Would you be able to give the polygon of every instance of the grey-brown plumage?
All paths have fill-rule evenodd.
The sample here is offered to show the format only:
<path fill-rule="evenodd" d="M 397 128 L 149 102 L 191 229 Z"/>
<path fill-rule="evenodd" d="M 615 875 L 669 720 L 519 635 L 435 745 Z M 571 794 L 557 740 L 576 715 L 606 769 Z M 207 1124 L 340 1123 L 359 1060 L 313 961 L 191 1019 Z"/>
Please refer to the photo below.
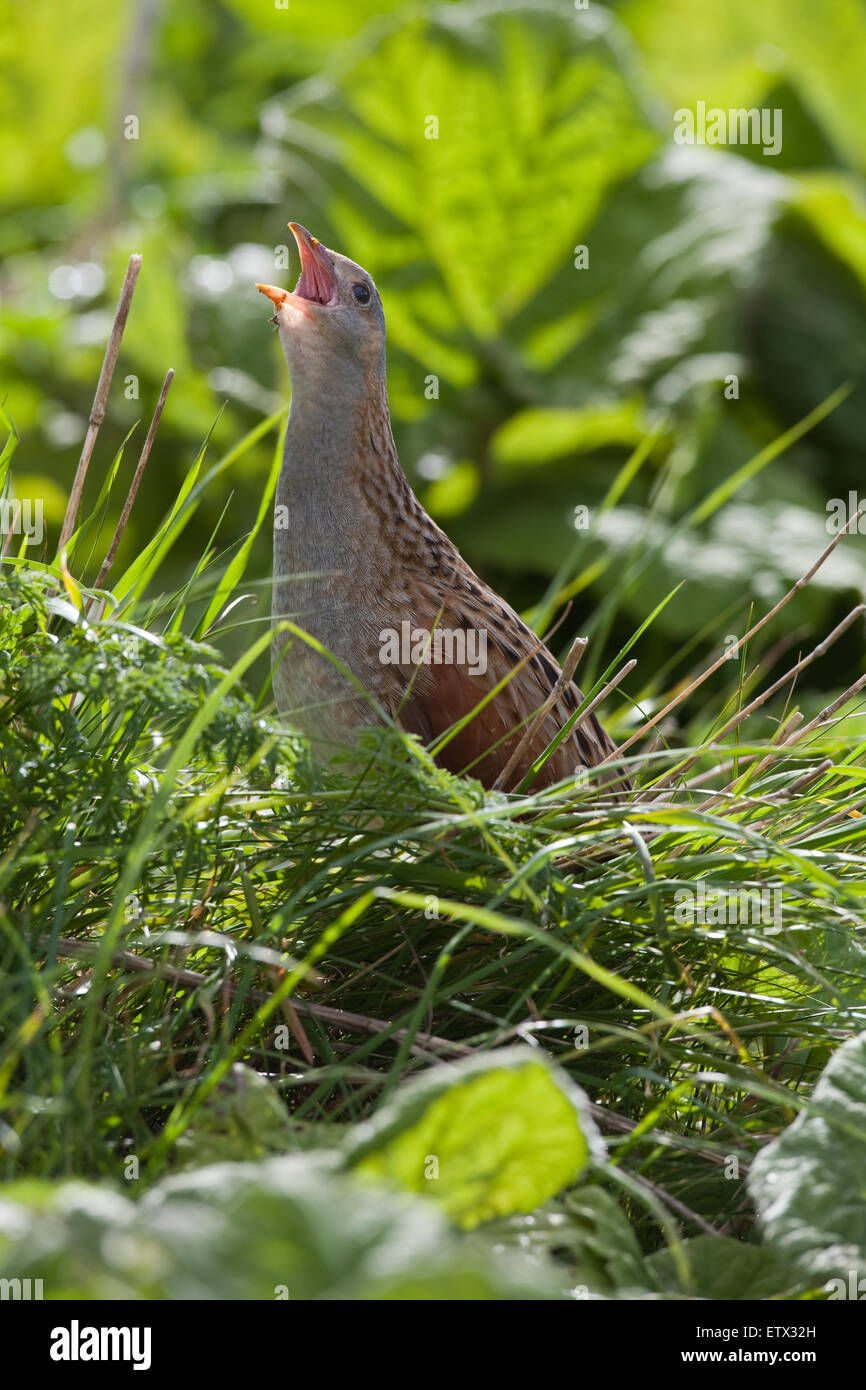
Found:
<path fill-rule="evenodd" d="M 560 676 L 560 667 L 519 616 L 475 574 L 415 497 L 400 466 L 391 432 L 386 386 L 384 313 L 374 282 L 361 267 L 326 248 L 299 225 L 290 223 L 301 253 L 302 272 L 294 293 L 259 285 L 272 301 L 292 380 L 292 396 L 283 463 L 276 491 L 273 619 L 289 618 L 332 654 L 362 688 L 310 645 L 277 633 L 274 643 L 274 689 L 278 707 L 323 755 L 353 742 L 359 729 L 376 721 L 378 707 L 428 744 L 470 713 L 512 671 L 515 675 L 437 754 L 442 764 L 492 786 Z M 567 737 L 539 773 L 536 785 L 547 785 L 602 761 L 616 748 L 592 714 Z M 514 786 L 584 698 L 572 682 L 546 718 L 508 778 Z M 404 634 L 427 633 L 426 661 L 387 634 Z"/>

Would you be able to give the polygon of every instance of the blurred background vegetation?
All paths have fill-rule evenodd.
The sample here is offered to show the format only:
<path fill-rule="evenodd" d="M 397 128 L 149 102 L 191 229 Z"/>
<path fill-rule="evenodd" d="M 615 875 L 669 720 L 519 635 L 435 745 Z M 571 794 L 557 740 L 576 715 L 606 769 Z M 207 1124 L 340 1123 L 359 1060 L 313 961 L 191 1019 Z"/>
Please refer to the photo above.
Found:
<path fill-rule="evenodd" d="M 696 634 L 743 633 L 751 601 L 763 607 L 781 595 L 827 543 L 827 502 L 866 487 L 864 476 L 866 333 L 866 8 L 861 0 L 725 0 L 622 0 L 622 4 L 388 3 L 384 0 L 125 0 L 32 0 L 7 6 L 0 44 L 0 394 L 22 437 L 15 461 L 18 496 L 44 498 L 52 556 L 122 276 L 131 251 L 145 258 L 84 508 L 132 424 L 142 421 L 122 463 L 128 477 L 167 367 L 177 374 L 120 560 L 135 553 L 161 520 L 211 426 L 210 463 L 288 400 L 289 378 L 254 280 L 293 284 L 298 266 L 285 223 L 292 217 L 371 270 L 388 314 L 391 406 L 400 458 L 420 497 L 480 571 L 526 611 L 566 574 L 577 603 L 557 642 L 586 629 L 616 576 L 616 616 L 595 619 L 605 640 L 625 636 L 680 578 L 688 581 L 645 638 L 642 653 L 659 664 Z M 276 441 L 276 425 L 210 487 L 158 582 L 181 586 L 216 527 L 219 552 L 238 546 L 254 522 Z M 758 146 L 686 147 L 674 142 L 674 110 L 700 102 L 723 108 L 766 106 L 783 111 L 783 150 L 773 159 Z M 866 541 L 847 542 L 790 610 L 791 640 L 837 621 L 866 586 Z M 841 407 L 752 479 L 702 529 L 673 532 L 683 514 L 847 380 L 854 388 Z M 859 673 L 863 640 L 856 628 L 810 673 L 815 701 Z M 614 508 L 596 513 L 625 459 L 651 437 L 647 458 Z M 268 576 L 271 539 L 266 527 L 253 552 L 252 577 Z M 638 539 L 654 548 L 651 563 L 632 566 Z M 589 508 L 590 526 L 574 529 L 577 506 Z M 238 628 L 223 641 L 238 646 L 253 629 Z M 588 267 L 575 268 L 577 246 L 588 248 Z M 724 395 L 731 374 L 739 379 L 738 399 Z M 107 536 L 123 495 L 108 507 Z"/>

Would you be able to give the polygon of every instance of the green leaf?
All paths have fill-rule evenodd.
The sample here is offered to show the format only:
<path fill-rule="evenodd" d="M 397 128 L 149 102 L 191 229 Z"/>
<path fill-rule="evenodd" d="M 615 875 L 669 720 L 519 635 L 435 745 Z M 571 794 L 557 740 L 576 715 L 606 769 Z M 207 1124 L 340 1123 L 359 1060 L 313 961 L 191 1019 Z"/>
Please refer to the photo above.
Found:
<path fill-rule="evenodd" d="M 750 1171 L 747 1185 L 761 1217 L 766 1238 L 781 1254 L 796 1263 L 813 1286 L 835 1277 L 846 1281 L 852 1271 L 866 1277 L 866 1032 L 841 1046 L 820 1077 L 808 1108 L 775 1140 L 760 1152 Z"/>
<path fill-rule="evenodd" d="M 581 453 L 612 445 L 636 446 L 645 436 L 640 422 L 638 401 L 632 400 L 573 409 L 537 407 L 516 413 L 497 432 L 491 444 L 493 457 L 502 464 L 542 463 L 574 453 Z"/>
<path fill-rule="evenodd" d="M 798 213 L 805 218 L 839 259 L 847 263 L 858 278 L 862 287 L 866 288 L 866 223 L 859 180 L 841 173 L 820 171 L 802 174 L 799 179 L 793 205 Z"/>
<path fill-rule="evenodd" d="M 582 1185 L 529 1215 L 518 1215 L 486 1225 L 477 1235 L 492 1248 L 512 1247 L 541 1258 L 555 1255 L 563 1270 L 563 1281 L 573 1297 L 588 1294 L 612 1296 L 619 1290 L 626 1290 L 634 1296 L 647 1288 L 644 1257 L 629 1221 L 619 1202 L 610 1192 L 596 1185 Z"/>
<path fill-rule="evenodd" d="M 253 544 L 267 515 L 271 514 L 272 504 L 283 456 L 283 442 L 284 432 L 279 430 L 277 436 L 270 472 L 262 494 L 255 522 L 236 555 L 229 564 L 209 605 L 196 630 L 196 638 L 206 634 L 235 590 L 244 575 Z"/>
<path fill-rule="evenodd" d="M 177 1141 L 176 1150 L 181 1156 L 184 1167 L 227 1160 L 238 1160 L 262 1157 L 271 1152 L 284 1152 L 294 1147 L 288 1113 L 277 1092 L 268 1080 L 252 1068 L 236 1063 L 225 1078 L 200 1108 L 193 1123 Z"/>
<path fill-rule="evenodd" d="M 601 11 L 591 18 L 538 0 L 532 5 L 441 6 L 426 17 L 402 10 L 384 22 L 337 67 L 332 83 L 303 84 L 266 112 L 267 127 L 281 134 L 290 151 L 285 167 L 293 181 L 315 190 L 323 175 L 331 194 L 325 214 L 334 226 L 335 246 L 348 249 L 361 264 L 383 270 L 390 339 L 453 380 L 466 375 L 460 359 L 467 329 L 485 339 L 496 333 L 565 262 L 572 267 L 575 242 L 590 225 L 610 186 L 644 164 L 660 140 L 639 100 L 640 80 L 613 20 Z"/>
<path fill-rule="evenodd" d="M 104 476 L 97 499 L 87 516 L 80 522 L 70 537 L 65 547 L 68 558 L 77 560 L 79 547 L 82 540 L 98 526 L 100 531 L 104 522 L 108 504 L 125 449 L 136 427 L 134 424 L 127 433 L 115 455 L 111 465 Z"/>
<path fill-rule="evenodd" d="M 724 5 L 695 6 L 690 0 L 629 0 L 623 16 L 643 48 L 652 77 L 673 108 L 703 99 L 708 106 L 735 107 L 774 104 L 768 100 L 781 77 L 791 84 L 822 126 L 829 141 L 856 166 L 866 158 L 866 104 L 862 76 L 866 55 L 866 16 L 858 0 L 835 0 L 831 6 L 791 5 L 784 0 L 730 0 Z M 764 57 L 770 45 L 770 62 Z"/>
<path fill-rule="evenodd" d="M 536 1050 L 516 1048 L 437 1068 L 406 1088 L 368 1124 L 362 1126 L 348 1151 L 349 1161 L 363 1176 L 391 1181 L 410 1191 L 424 1193 L 441 1206 L 452 1220 L 468 1229 L 494 1217 L 528 1211 L 574 1181 L 592 1157 L 603 1158 L 604 1151 L 581 1090 Z"/>
<path fill-rule="evenodd" d="M 107 1188 L 82 1183 L 20 1184 L 8 1187 L 0 1198 L 0 1278 L 42 1278 L 45 1297 L 185 1299 L 547 1299 L 559 1296 L 552 1270 L 516 1255 L 507 1260 L 479 1250 L 456 1234 L 432 1205 L 381 1189 L 374 1191 L 337 1169 L 334 1155 L 318 1152 L 251 1163 L 221 1163 L 163 1180 L 138 1202 Z"/>
<path fill-rule="evenodd" d="M 645 1259 L 646 1272 L 661 1292 L 685 1294 L 706 1299 L 732 1301 L 794 1296 L 804 1288 L 804 1280 L 792 1267 L 783 1252 L 770 1245 L 757 1245 L 722 1236 L 701 1235 L 684 1243 L 683 1250 L 692 1275 L 690 1282 L 684 1286 L 678 1276 L 675 1262 L 669 1250 L 660 1251 Z"/>
<path fill-rule="evenodd" d="M 169 513 L 157 532 L 145 547 L 136 557 L 113 588 L 119 600 L 130 593 L 140 596 L 191 515 L 189 504 L 184 506 L 198 476 L 210 438 L 209 433 L 185 476 L 177 497 Z"/>
<path fill-rule="evenodd" d="M 20 441 L 20 436 L 13 420 L 0 403 L 0 426 L 6 428 L 9 432 L 0 454 L 0 492 L 4 488 L 12 456 Z"/>

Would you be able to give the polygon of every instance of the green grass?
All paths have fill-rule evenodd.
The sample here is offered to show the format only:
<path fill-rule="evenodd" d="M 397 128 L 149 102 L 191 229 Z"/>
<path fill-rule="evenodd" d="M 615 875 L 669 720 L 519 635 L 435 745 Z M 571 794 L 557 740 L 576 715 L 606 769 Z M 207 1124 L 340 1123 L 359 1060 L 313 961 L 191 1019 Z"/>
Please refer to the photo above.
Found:
<path fill-rule="evenodd" d="M 100 596 L 86 587 L 97 553 L 82 528 L 64 566 L 8 556 L 0 580 L 0 846 L 0 1172 L 5 1179 L 84 1177 L 121 1183 L 129 1156 L 137 1158 L 144 1187 L 216 1155 L 204 1123 L 241 1064 L 269 1078 L 289 1123 L 249 1131 L 232 1156 L 333 1147 L 379 1110 L 404 1080 L 443 1064 L 521 1042 L 546 1053 L 590 1096 L 608 1160 L 562 1203 L 617 1201 L 643 1254 L 707 1232 L 756 1240 L 755 1211 L 743 1184 L 754 1156 L 808 1105 L 813 1086 L 839 1044 L 865 1028 L 863 721 L 852 699 L 786 749 L 772 739 L 798 707 L 790 685 L 721 738 L 729 719 L 772 680 L 784 610 L 682 708 L 672 747 L 637 741 L 623 758 L 636 790 L 622 798 L 598 780 L 505 796 L 440 770 L 417 743 L 392 728 L 371 732 L 352 767 L 316 768 L 303 744 L 274 721 L 267 681 L 250 683 L 268 639 L 264 619 L 249 624 L 249 653 L 228 671 L 221 663 L 219 618 L 242 592 L 247 543 L 217 565 L 212 546 L 180 595 L 158 595 L 159 567 L 212 479 L 264 433 L 280 434 L 275 417 L 202 477 L 203 450 L 160 534 Z M 616 691 L 603 714 L 622 741 L 696 677 L 686 650 L 631 700 Z M 768 892 L 774 920 L 688 922 L 676 910 L 684 892 Z M 612 593 L 638 578 L 646 557 L 638 550 Z M 592 685 L 591 696 L 620 665 L 630 642 Z"/>

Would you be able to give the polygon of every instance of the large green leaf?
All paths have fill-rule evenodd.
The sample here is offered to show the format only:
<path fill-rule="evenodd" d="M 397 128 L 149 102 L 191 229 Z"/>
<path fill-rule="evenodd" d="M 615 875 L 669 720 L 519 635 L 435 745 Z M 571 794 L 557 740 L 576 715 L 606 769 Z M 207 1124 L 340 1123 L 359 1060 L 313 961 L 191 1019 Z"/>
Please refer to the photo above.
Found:
<path fill-rule="evenodd" d="M 696 5 L 690 0 L 628 0 L 621 12 L 644 52 L 652 78 L 674 108 L 704 99 L 708 106 L 735 107 L 773 104 L 768 100 L 781 80 L 788 82 L 824 127 L 831 143 L 861 167 L 866 163 L 866 99 L 862 78 L 866 56 L 866 13 L 860 0 L 835 0 L 829 5 L 792 5 L 786 0 L 729 0 L 723 5 Z"/>
<path fill-rule="evenodd" d="M 162 1181 L 138 1203 L 110 1189 L 82 1183 L 15 1185 L 0 1195 L 0 1278 L 42 1278 L 45 1298 L 292 1299 L 533 1299 L 559 1296 L 551 1272 L 514 1256 L 511 1261 L 495 1260 L 463 1242 L 431 1205 L 383 1189 L 373 1192 L 334 1170 L 335 1160 L 321 1153 L 249 1163 L 221 1163 Z"/>
<path fill-rule="evenodd" d="M 581 1090 L 534 1049 L 515 1048 L 448 1066 L 438 1067 L 405 1089 L 354 1136 L 348 1157 L 358 1173 L 371 1178 L 386 1179 L 410 1191 L 427 1194 L 456 1222 L 468 1229 L 494 1217 L 530 1210 L 575 1180 L 592 1156 L 602 1157 L 604 1151 Z"/>
<path fill-rule="evenodd" d="M 725 1301 L 750 1300 L 774 1297 L 791 1297 L 804 1288 L 804 1278 L 795 1271 L 783 1252 L 770 1245 L 757 1245 L 722 1236 L 702 1235 L 686 1242 L 683 1247 L 691 1278 L 685 1284 L 678 1276 L 676 1265 L 669 1251 L 661 1251 L 646 1259 L 646 1272 L 650 1288 L 654 1283 L 661 1292 Z"/>
<path fill-rule="evenodd" d="M 492 442 L 492 452 L 495 459 L 505 465 L 520 463 L 546 463 L 553 459 L 572 454 L 586 452 L 611 445 L 636 446 L 644 436 L 637 403 L 632 400 L 613 404 L 570 409 L 536 407 L 514 414 L 498 431 Z"/>
<path fill-rule="evenodd" d="M 338 66 L 330 83 L 318 81 L 273 104 L 264 121 L 292 153 L 286 168 L 296 180 L 300 167 L 308 167 L 307 188 L 317 189 L 325 177 L 330 196 L 318 209 L 336 246 L 381 275 L 392 340 L 456 380 L 467 377 L 466 330 L 480 339 L 493 336 L 563 263 L 572 264 L 575 240 L 590 224 L 610 186 L 645 162 L 659 140 L 638 100 L 639 76 L 613 38 L 614 26 L 602 12 L 590 17 L 544 4 L 443 6 L 424 16 L 403 12 L 379 28 Z"/>
<path fill-rule="evenodd" d="M 4 6 L 0 54 L 0 138 L 4 154 L 0 166 L 0 200 L 7 204 L 17 197 L 26 203 L 63 203 L 80 198 L 87 187 L 86 178 L 71 179 L 67 140 L 72 134 L 105 119 L 104 96 L 101 85 L 116 64 L 130 6 L 123 0 L 35 0 L 29 7 Z M 20 227 L 4 227 L 3 238 L 15 236 Z M 57 37 L 62 32 L 62 61 L 58 61 Z"/>
<path fill-rule="evenodd" d="M 797 1265 L 813 1285 L 837 1277 L 846 1282 L 852 1272 L 866 1279 L 866 1033 L 862 1033 L 839 1048 L 816 1085 L 810 1105 L 785 1132 L 760 1152 L 750 1170 L 748 1185 L 761 1217 L 767 1241 Z"/>

